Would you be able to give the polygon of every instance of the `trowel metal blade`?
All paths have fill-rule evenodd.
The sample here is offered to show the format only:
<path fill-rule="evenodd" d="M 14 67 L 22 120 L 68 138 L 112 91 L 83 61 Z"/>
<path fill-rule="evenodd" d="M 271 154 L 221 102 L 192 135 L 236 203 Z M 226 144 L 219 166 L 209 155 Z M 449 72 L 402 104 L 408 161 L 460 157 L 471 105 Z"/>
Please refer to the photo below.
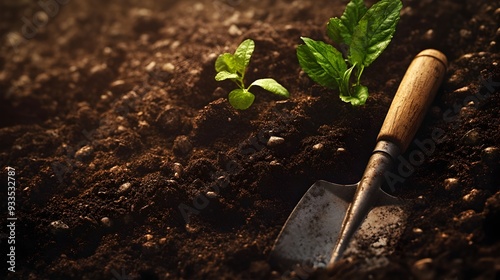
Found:
<path fill-rule="evenodd" d="M 331 255 L 340 233 L 344 217 L 356 191 L 357 185 L 341 185 L 323 181 L 316 181 L 304 195 L 291 214 L 282 229 L 276 241 L 270 257 L 271 261 L 284 269 L 288 269 L 294 266 L 313 267 L 313 268 L 324 267 L 329 263 Z M 377 204 L 372 208 L 356 233 L 345 253 L 345 257 L 354 256 L 352 257 L 372 258 L 375 263 L 378 257 L 391 253 L 404 228 L 404 223 L 407 217 L 404 205 L 400 200 L 387 194 L 380 189 L 380 197 Z"/>

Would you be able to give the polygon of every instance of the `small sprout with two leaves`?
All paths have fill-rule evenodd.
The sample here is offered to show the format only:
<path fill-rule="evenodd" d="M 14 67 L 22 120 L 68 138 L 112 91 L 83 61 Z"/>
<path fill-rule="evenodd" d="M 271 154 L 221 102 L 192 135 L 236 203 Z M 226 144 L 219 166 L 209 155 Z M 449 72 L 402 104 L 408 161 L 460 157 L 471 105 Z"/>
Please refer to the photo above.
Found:
<path fill-rule="evenodd" d="M 300 45 L 297 49 L 297 57 L 302 68 L 312 80 L 325 87 L 339 90 L 341 100 L 349 102 L 353 105 L 364 105 L 368 96 L 368 88 L 360 83 L 361 76 L 365 67 L 367 67 L 385 50 L 392 38 L 399 20 L 402 4 L 400 0 L 382 0 L 374 4 L 369 10 L 362 0 L 350 0 L 341 18 L 331 18 L 327 26 L 327 36 L 339 46 L 340 51 L 329 44 L 303 37 L 304 45 Z"/>
<path fill-rule="evenodd" d="M 255 97 L 250 91 L 252 86 L 258 86 L 270 92 L 280 96 L 288 98 L 289 97 L 289 93 L 287 89 L 273 79 L 269 78 L 259 79 L 250 84 L 248 87 L 245 87 L 244 80 L 245 74 L 255 47 L 254 41 L 248 38 L 239 45 L 234 54 L 226 53 L 220 55 L 215 62 L 215 69 L 217 73 L 215 77 L 215 81 L 232 80 L 239 88 L 232 90 L 228 95 L 229 102 L 233 107 L 240 110 L 244 110 L 250 107 L 254 101 Z"/>

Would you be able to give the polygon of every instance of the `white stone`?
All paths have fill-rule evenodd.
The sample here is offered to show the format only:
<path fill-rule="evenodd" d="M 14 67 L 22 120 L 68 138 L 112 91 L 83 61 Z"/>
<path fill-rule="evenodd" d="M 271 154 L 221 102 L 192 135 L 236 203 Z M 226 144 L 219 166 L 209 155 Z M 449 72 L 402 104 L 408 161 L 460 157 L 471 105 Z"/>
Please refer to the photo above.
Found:
<path fill-rule="evenodd" d="M 267 144 L 267 145 L 271 147 L 280 145 L 284 143 L 285 141 L 285 139 L 281 137 L 273 136 L 271 136 L 268 141 Z"/>

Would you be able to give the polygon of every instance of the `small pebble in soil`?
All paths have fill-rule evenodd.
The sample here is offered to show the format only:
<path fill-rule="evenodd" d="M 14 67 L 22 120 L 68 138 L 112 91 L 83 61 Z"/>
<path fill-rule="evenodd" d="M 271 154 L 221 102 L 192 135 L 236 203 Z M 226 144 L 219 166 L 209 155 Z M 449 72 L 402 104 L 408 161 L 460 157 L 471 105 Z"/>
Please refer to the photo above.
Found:
<path fill-rule="evenodd" d="M 280 166 L 281 164 L 276 160 L 272 160 L 270 163 L 271 166 Z"/>
<path fill-rule="evenodd" d="M 162 68 L 162 71 L 172 74 L 175 72 L 175 66 L 171 63 L 165 63 L 164 65 L 163 63 L 161 70 Z"/>
<path fill-rule="evenodd" d="M 222 175 L 217 178 L 216 183 L 217 184 L 222 187 L 226 187 L 229 183 L 229 181 L 226 176 Z"/>
<path fill-rule="evenodd" d="M 153 61 L 151 62 L 147 65 L 146 64 L 145 70 L 148 72 L 152 72 L 154 69 L 156 65 L 156 62 Z"/>
<path fill-rule="evenodd" d="M 496 41 L 491 41 L 489 44 L 490 48 L 494 48 L 497 44 Z"/>
<path fill-rule="evenodd" d="M 166 183 L 170 186 L 174 187 L 178 187 L 178 182 L 175 180 L 170 180 L 172 179 L 166 181 Z"/>
<path fill-rule="evenodd" d="M 267 144 L 267 146 L 272 147 L 280 145 L 284 143 L 285 141 L 285 139 L 281 137 L 273 136 L 271 136 L 268 141 Z"/>
<path fill-rule="evenodd" d="M 239 36 L 243 33 L 242 32 L 235 24 L 233 24 L 229 27 L 228 32 L 231 36 Z"/>
<path fill-rule="evenodd" d="M 498 167 L 500 164 L 500 149 L 496 147 L 488 147 L 484 149 L 483 149 L 481 153 L 481 160 L 485 165 L 489 167 L 494 168 Z"/>
<path fill-rule="evenodd" d="M 472 104 L 472 106 L 467 105 L 469 106 L 465 106 L 460 109 L 460 117 L 465 119 L 466 118 L 470 118 L 476 111 Z"/>
<path fill-rule="evenodd" d="M 481 192 L 477 189 L 472 189 L 469 193 L 463 196 L 462 200 L 469 203 L 473 203 L 475 202 L 479 199 Z"/>
<path fill-rule="evenodd" d="M 112 167 L 108 170 L 113 173 L 118 173 L 124 171 L 124 168 L 123 167 L 119 165 L 116 165 Z"/>
<path fill-rule="evenodd" d="M 401 17 L 407 16 L 411 16 L 410 17 L 414 15 L 414 11 L 413 11 L 412 7 L 408 6 L 404 8 L 401 11 Z"/>
<path fill-rule="evenodd" d="M 277 109 L 284 110 L 290 110 L 294 108 L 295 107 L 295 103 L 289 100 L 279 100 L 275 102 L 276 106 Z"/>
<path fill-rule="evenodd" d="M 119 194 L 127 192 L 130 188 L 132 184 L 130 182 L 126 182 L 121 185 L 120 186 L 117 191 L 118 194 L 119 192 Z"/>
<path fill-rule="evenodd" d="M 206 195 L 209 199 L 213 199 L 217 198 L 217 193 L 212 191 L 208 191 L 207 193 L 206 191 Z"/>
<path fill-rule="evenodd" d="M 197 228 L 196 228 L 193 226 L 189 224 L 186 224 L 185 228 L 188 233 L 195 233 L 197 232 Z"/>
<path fill-rule="evenodd" d="M 414 275 L 418 279 L 433 279 L 435 275 L 435 271 L 433 268 L 433 260 L 430 258 L 426 258 L 418 260 L 414 263 L 412 267 L 412 271 Z"/>
<path fill-rule="evenodd" d="M 443 184 L 446 191 L 452 191 L 457 190 L 460 185 L 460 183 L 458 179 L 456 178 L 449 178 L 445 179 Z"/>
<path fill-rule="evenodd" d="M 127 83 L 123 80 L 116 80 L 112 82 L 109 87 L 111 91 L 115 94 L 120 94 L 120 95 L 131 90 L 133 87 L 132 85 Z"/>
<path fill-rule="evenodd" d="M 203 3 L 198 2 L 194 4 L 193 7 L 195 11 L 199 12 L 204 10 L 204 8 L 205 8 Z"/>
<path fill-rule="evenodd" d="M 99 65 L 94 65 L 90 70 L 89 75 L 90 73 L 90 78 L 95 79 L 93 78 L 98 78 L 103 75 L 107 77 L 110 71 L 107 66 L 106 64 L 97 64 Z"/>
<path fill-rule="evenodd" d="M 461 230 L 462 230 L 469 233 L 475 230 L 480 228 L 483 221 L 482 216 L 478 214 L 474 211 L 474 210 L 471 209 L 464 211 L 459 214 L 455 217 L 454 216 L 453 221 L 457 223 L 460 226 Z"/>
<path fill-rule="evenodd" d="M 46 82 L 50 80 L 50 76 L 46 73 L 42 73 L 38 74 L 35 78 L 35 83 L 40 84 L 46 83 Z"/>
<path fill-rule="evenodd" d="M 160 238 L 158 242 L 160 246 L 161 245 L 165 245 L 167 242 L 167 238 L 163 237 L 164 238 Z"/>
<path fill-rule="evenodd" d="M 69 229 L 69 226 L 60 220 L 58 220 L 50 223 L 50 229 L 53 234 L 58 234 L 63 232 Z"/>
<path fill-rule="evenodd" d="M 106 101 L 112 97 L 112 93 L 111 92 L 107 92 L 107 93 L 100 96 L 100 98 L 102 101 Z"/>
<path fill-rule="evenodd" d="M 272 277 L 277 279 L 280 278 L 280 274 L 281 275 L 278 271 L 274 270 L 270 272 L 272 273 L 270 274 Z"/>
<path fill-rule="evenodd" d="M 433 29 L 430 29 L 426 31 L 422 37 L 423 40 L 430 41 L 434 40 L 435 36 L 435 33 Z"/>
<path fill-rule="evenodd" d="M 138 129 L 146 129 L 150 127 L 149 123 L 148 122 L 143 120 L 139 120 L 138 125 L 137 124 Z"/>
<path fill-rule="evenodd" d="M 476 145 L 481 139 L 479 131 L 476 129 L 472 129 L 468 131 L 462 138 L 465 144 L 470 145 Z"/>
<path fill-rule="evenodd" d="M 312 147 L 314 151 L 315 150 L 320 150 L 325 146 L 321 143 L 317 143 L 319 144 L 316 144 Z"/>
<path fill-rule="evenodd" d="M 419 234 L 423 233 L 423 230 L 420 228 L 414 228 L 412 229 L 413 233 Z"/>
<path fill-rule="evenodd" d="M 462 87 L 455 90 L 454 91 L 453 93 L 457 94 L 469 92 L 470 91 L 469 87 L 465 86 L 466 87 Z"/>
<path fill-rule="evenodd" d="M 145 255 L 153 255 L 158 253 L 159 251 L 159 247 L 157 243 L 152 241 L 149 241 L 142 244 L 142 253 Z"/>
<path fill-rule="evenodd" d="M 170 46 L 171 49 L 174 50 L 178 48 L 181 44 L 181 42 L 176 40 L 176 41 L 173 42 Z"/>
<path fill-rule="evenodd" d="M 424 208 L 428 207 L 428 201 L 422 196 L 418 196 L 420 197 L 416 197 L 418 198 L 414 200 L 414 205 L 419 208 Z"/>
<path fill-rule="evenodd" d="M 467 39 L 471 38 L 472 32 L 469 30 L 465 29 L 461 29 L 459 32 L 460 36 L 463 38 Z"/>
<path fill-rule="evenodd" d="M 100 219 L 102 225 L 108 228 L 112 226 L 112 224 L 111 220 L 107 217 L 103 217 L 102 219 L 101 217 L 101 221 Z"/>
<path fill-rule="evenodd" d="M 80 160 L 86 158 L 90 156 L 93 150 L 91 146 L 87 145 L 82 147 L 76 152 L 75 153 L 75 158 L 79 159 Z"/>
<path fill-rule="evenodd" d="M 183 168 L 182 164 L 178 163 L 174 163 L 173 167 L 174 175 L 175 178 L 178 179 L 180 178 L 182 174 Z"/>

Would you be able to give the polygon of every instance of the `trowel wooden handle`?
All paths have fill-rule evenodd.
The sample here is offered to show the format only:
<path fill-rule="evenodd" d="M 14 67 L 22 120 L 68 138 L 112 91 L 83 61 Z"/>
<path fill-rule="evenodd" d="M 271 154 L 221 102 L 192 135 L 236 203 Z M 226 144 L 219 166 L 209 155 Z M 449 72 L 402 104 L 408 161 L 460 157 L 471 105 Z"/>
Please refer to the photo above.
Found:
<path fill-rule="evenodd" d="M 445 74 L 447 66 L 447 59 L 445 55 L 437 50 L 428 49 L 421 52 L 414 58 L 400 84 L 378 136 L 377 141 L 383 140 L 390 141 L 397 145 L 402 153 L 407 149 L 419 127 L 426 113 L 428 108 L 432 102 Z"/>

